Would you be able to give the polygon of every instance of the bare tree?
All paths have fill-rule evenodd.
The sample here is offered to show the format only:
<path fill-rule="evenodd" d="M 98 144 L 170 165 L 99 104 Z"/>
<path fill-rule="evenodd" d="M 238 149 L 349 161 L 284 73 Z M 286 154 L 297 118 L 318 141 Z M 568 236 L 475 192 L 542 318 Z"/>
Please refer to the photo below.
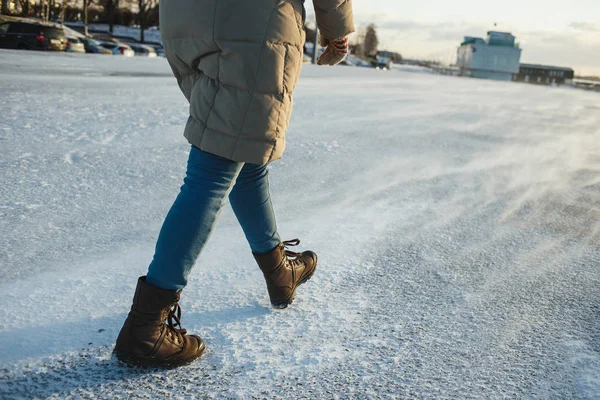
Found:
<path fill-rule="evenodd" d="M 113 34 L 115 22 L 115 18 L 117 11 L 119 8 L 119 0 L 101 0 L 101 4 L 103 7 L 106 14 L 109 26 L 109 31 Z"/>
<path fill-rule="evenodd" d="M 84 24 L 84 35 L 87 37 L 89 33 L 88 30 L 88 13 L 89 7 L 92 2 L 91 0 L 83 0 L 83 4 Z"/>
<path fill-rule="evenodd" d="M 29 17 L 30 9 L 30 1 L 28 0 L 19 0 L 20 7 L 21 11 L 21 16 L 27 17 L 28 15 Z"/>
<path fill-rule="evenodd" d="M 42 18 L 44 21 L 48 21 L 49 18 L 50 8 L 49 0 L 41 0 L 42 10 Z"/>
<path fill-rule="evenodd" d="M 139 10 L 138 17 L 140 28 L 141 33 L 140 40 L 143 44 L 145 41 L 145 29 L 148 28 L 149 15 L 154 8 L 158 6 L 159 0 L 138 0 L 138 6 Z"/>
<path fill-rule="evenodd" d="M 9 0 L 2 0 L 1 5 L 1 10 L 0 10 L 2 14 L 9 14 L 10 12 L 10 4 Z"/>
<path fill-rule="evenodd" d="M 74 4 L 75 2 L 76 4 L 76 0 L 62 0 L 60 6 L 59 19 L 63 24 L 65 19 L 65 14 L 67 10 L 67 8 L 73 8 Z"/>
<path fill-rule="evenodd" d="M 364 52 L 366 56 L 374 56 L 377 52 L 379 42 L 377 37 L 376 28 L 374 24 L 370 24 L 367 28 L 364 41 Z"/>

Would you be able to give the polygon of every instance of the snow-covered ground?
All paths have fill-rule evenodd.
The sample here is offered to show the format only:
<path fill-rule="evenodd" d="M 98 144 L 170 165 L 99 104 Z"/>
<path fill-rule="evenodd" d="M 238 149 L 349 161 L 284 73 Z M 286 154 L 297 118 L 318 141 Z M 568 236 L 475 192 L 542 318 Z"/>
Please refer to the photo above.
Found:
<path fill-rule="evenodd" d="M 320 254 L 316 276 L 299 290 L 294 306 L 282 311 L 270 309 L 264 282 L 232 213 L 227 208 L 182 297 L 184 327 L 205 337 L 208 351 L 200 361 L 176 370 L 144 370 L 123 366 L 111 357 L 114 341 L 129 308 L 137 277 L 146 271 L 160 225 L 182 182 L 188 146 L 182 134 L 188 108 L 164 59 L 0 51 L 0 345 L 0 399 L 262 398 L 275 399 L 323 398 L 596 399 L 600 397 L 600 101 L 598 93 L 396 71 L 305 66 L 296 94 L 285 159 L 272 164 L 271 182 L 280 231 L 285 239 L 301 237 L 303 246 Z"/>

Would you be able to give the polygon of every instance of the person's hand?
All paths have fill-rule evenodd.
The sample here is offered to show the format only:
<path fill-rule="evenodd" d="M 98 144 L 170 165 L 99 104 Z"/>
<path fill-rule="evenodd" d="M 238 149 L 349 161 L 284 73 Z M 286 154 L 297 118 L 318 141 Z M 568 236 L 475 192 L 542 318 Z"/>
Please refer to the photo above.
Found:
<path fill-rule="evenodd" d="M 321 46 L 326 47 L 326 49 L 320 56 L 317 61 L 317 65 L 324 65 L 333 66 L 338 64 L 345 58 L 348 53 L 349 48 L 349 44 L 348 37 L 345 37 L 330 41 L 322 36 L 321 35 L 319 39 Z"/>

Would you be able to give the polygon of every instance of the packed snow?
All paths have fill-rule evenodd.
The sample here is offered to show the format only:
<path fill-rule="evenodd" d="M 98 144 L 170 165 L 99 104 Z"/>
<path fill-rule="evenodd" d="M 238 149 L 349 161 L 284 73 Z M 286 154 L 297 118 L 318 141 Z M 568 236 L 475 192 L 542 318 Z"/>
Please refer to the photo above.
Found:
<path fill-rule="evenodd" d="M 114 342 L 130 306 L 137 277 L 145 273 L 161 223 L 182 182 L 189 145 L 182 136 L 188 109 L 165 60 L 0 50 L 0 284 L 0 398 L 113 399 L 151 398 L 386 399 L 394 398 L 479 399 L 598 399 L 600 394 L 600 95 L 582 91 L 416 73 L 405 70 L 379 71 L 365 68 L 305 66 L 298 86 L 285 157 L 271 165 L 271 187 L 281 235 L 285 239 L 300 237 L 302 247 L 319 253 L 319 266 L 313 279 L 299 289 L 296 301 L 286 310 L 271 310 L 264 282 L 230 208 L 226 209 L 182 296 L 183 326 L 206 339 L 207 354 L 189 366 L 170 370 L 129 368 L 111 356 Z"/>

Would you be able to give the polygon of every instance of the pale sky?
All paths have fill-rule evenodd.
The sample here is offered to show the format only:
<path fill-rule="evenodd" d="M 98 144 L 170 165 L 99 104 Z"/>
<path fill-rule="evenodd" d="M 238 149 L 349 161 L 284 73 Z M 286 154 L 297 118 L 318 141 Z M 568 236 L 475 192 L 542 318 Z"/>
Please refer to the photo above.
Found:
<path fill-rule="evenodd" d="M 515 35 L 523 50 L 520 62 L 547 64 L 574 68 L 577 74 L 592 74 L 600 76 L 600 0 L 499 0 L 486 1 L 464 0 L 353 0 L 356 25 L 358 29 L 372 22 L 376 23 L 381 49 L 397 51 L 407 58 L 436 58 L 447 61 L 455 56 L 457 48 L 465 35 L 485 37 L 488 30 L 508 31 Z"/>

